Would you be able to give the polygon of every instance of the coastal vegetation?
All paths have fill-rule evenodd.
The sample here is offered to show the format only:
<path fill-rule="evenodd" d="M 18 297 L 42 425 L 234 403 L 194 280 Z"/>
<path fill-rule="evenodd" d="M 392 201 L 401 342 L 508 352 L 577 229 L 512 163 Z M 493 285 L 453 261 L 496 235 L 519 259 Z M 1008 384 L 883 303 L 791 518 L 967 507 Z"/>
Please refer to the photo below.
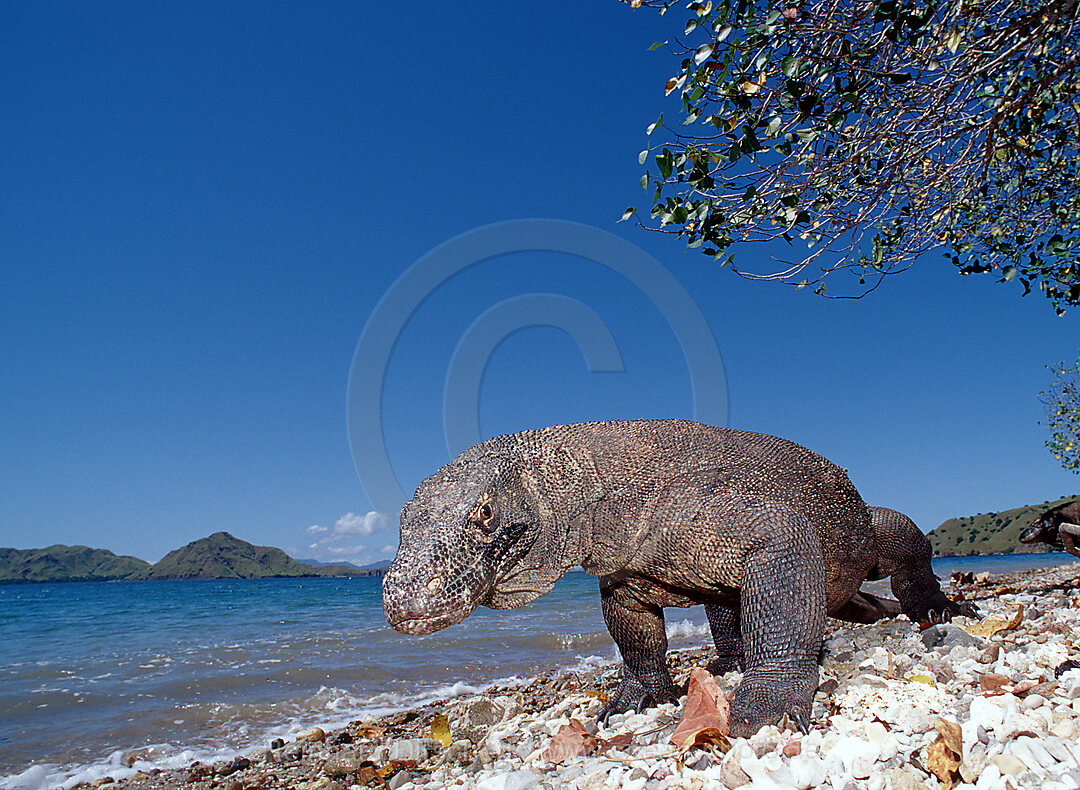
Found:
<path fill-rule="evenodd" d="M 1064 361 L 1048 366 L 1054 377 L 1048 389 L 1039 396 L 1044 405 L 1050 436 L 1046 443 L 1047 447 L 1064 468 L 1080 473 L 1080 354 L 1072 364 Z"/>
<path fill-rule="evenodd" d="M 91 548 L 84 546 L 53 545 L 45 548 L 20 550 L 11 548 L 0 548 L 0 583 L 28 582 L 105 581 L 121 579 L 133 575 L 150 567 L 150 562 L 131 556 L 119 556 L 109 550 Z"/>
<path fill-rule="evenodd" d="M 1059 314 L 1080 304 L 1080 151 L 1074 141 L 1080 121 L 1080 58 L 1074 45 L 1080 28 L 1079 0 L 860 0 L 851 4 L 823 0 L 773 0 L 754 2 L 692 2 L 655 49 L 666 50 L 678 63 L 664 89 L 681 100 L 649 126 L 650 144 L 639 156 L 652 206 L 642 226 L 677 235 L 723 265 L 734 264 L 734 242 L 783 240 L 792 246 L 787 257 L 774 247 L 777 265 L 736 271 L 751 279 L 774 280 L 825 294 L 827 276 L 842 270 L 854 274 L 830 295 L 859 295 L 878 286 L 886 275 L 907 270 L 925 253 L 937 249 L 964 274 L 985 273 L 1044 293 Z M 635 7 L 673 8 L 672 0 L 622 0 Z M 766 256 L 740 252 L 759 265 Z"/>
<path fill-rule="evenodd" d="M 381 569 L 361 569 L 345 564 L 313 566 L 298 562 L 278 548 L 252 545 L 225 532 L 218 532 L 172 551 L 153 565 L 136 557 L 119 556 L 105 549 L 57 545 L 42 549 L 26 549 L 0 548 L 0 583 L 142 580 L 221 579 L 381 575 Z"/>

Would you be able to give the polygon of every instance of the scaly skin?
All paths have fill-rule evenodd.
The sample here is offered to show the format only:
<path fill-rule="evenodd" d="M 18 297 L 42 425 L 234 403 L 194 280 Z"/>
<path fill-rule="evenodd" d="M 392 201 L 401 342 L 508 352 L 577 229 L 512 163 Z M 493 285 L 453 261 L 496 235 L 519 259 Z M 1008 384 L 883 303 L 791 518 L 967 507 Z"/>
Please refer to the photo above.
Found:
<path fill-rule="evenodd" d="M 732 733 L 747 736 L 787 715 L 804 728 L 808 726 L 826 615 L 887 615 L 889 607 L 857 590 L 880 560 L 870 512 L 840 467 L 798 445 L 775 437 L 675 420 L 572 424 L 498 437 L 470 448 L 423 482 L 401 513 L 401 546 L 382 583 L 387 622 L 400 631 L 422 635 L 461 621 L 480 604 L 499 609 L 520 606 L 549 591 L 563 574 L 578 564 L 600 579 L 602 613 L 624 660 L 623 678 L 601 716 L 678 698 L 665 664 L 664 607 L 707 604 L 721 660 L 745 662 L 746 671 L 732 702 Z"/>
<path fill-rule="evenodd" d="M 903 614 L 916 623 L 949 621 L 955 616 L 979 617 L 979 611 L 970 603 L 952 601 L 944 595 L 931 566 L 932 549 L 929 541 L 910 518 L 897 511 L 880 507 L 869 507 L 875 534 L 876 562 L 867 575 L 867 580 L 890 578 L 892 591 L 898 600 L 881 599 L 860 590 L 845 606 L 829 613 L 833 617 L 854 623 L 869 623 Z M 708 667 L 716 675 L 743 668 L 744 661 L 737 609 L 707 604 L 705 608 L 718 656 Z"/>

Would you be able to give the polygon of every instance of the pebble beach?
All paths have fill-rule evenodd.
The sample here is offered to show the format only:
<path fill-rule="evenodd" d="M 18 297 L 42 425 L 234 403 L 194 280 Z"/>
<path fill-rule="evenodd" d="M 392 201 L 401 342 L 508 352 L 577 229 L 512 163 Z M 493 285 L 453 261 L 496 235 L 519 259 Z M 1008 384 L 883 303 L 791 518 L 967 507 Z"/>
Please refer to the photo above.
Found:
<path fill-rule="evenodd" d="M 657 790 L 711 788 L 872 790 L 929 788 L 1066 790 L 1080 787 L 1080 668 L 1072 668 L 1080 656 L 1080 576 L 1075 565 L 1000 575 L 955 575 L 945 592 L 975 601 L 983 616 L 920 628 L 903 617 L 859 627 L 830 620 L 810 733 L 770 725 L 749 739 L 715 735 L 686 750 L 670 742 L 686 702 L 616 716 L 598 729 L 595 715 L 618 680 L 617 668 L 596 673 L 551 673 L 522 686 L 493 686 L 483 692 L 333 729 L 311 728 L 288 742 L 278 740 L 223 761 L 162 770 L 154 766 L 153 749 L 125 754 L 128 776 L 105 777 L 74 787 L 113 790 L 356 790 L 373 786 L 402 790 L 450 787 L 514 790 L 541 788 Z M 710 649 L 671 651 L 668 661 L 677 684 L 711 660 Z M 732 672 L 717 680 L 726 694 L 736 688 L 741 675 Z M 579 747 L 568 754 L 552 747 L 572 732 Z"/>

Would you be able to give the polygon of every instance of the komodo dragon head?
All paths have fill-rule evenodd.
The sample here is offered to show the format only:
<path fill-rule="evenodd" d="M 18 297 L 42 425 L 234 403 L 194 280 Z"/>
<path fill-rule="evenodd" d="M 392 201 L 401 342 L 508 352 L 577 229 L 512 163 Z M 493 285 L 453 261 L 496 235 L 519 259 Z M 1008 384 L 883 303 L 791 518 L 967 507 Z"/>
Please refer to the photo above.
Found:
<path fill-rule="evenodd" d="M 1058 549 L 1066 548 L 1063 539 L 1063 533 L 1070 535 L 1074 542 L 1080 542 L 1080 501 L 1059 505 L 1043 513 L 1026 529 L 1022 532 L 1019 538 L 1020 542 L 1027 544 L 1037 542 L 1042 542 Z"/>
<path fill-rule="evenodd" d="M 395 560 L 383 578 L 383 606 L 387 621 L 396 630 L 410 634 L 427 634 L 461 622 L 480 605 L 503 610 L 523 605 L 546 593 L 576 561 L 563 562 L 567 552 L 559 542 L 563 531 L 551 528 L 551 512 L 537 492 L 535 475 L 511 453 L 485 444 L 471 448 L 422 482 L 400 514 L 400 544 Z"/>

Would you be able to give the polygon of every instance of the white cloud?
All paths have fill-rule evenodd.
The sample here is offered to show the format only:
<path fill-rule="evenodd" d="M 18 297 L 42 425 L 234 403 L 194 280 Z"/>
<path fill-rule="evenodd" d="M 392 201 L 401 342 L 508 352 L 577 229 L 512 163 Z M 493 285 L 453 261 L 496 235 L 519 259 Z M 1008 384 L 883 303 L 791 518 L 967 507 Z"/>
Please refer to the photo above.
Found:
<path fill-rule="evenodd" d="M 391 546 L 385 547 L 378 552 L 379 557 L 372 557 L 373 552 L 372 547 L 363 544 L 364 539 L 387 527 L 390 523 L 386 515 L 375 511 L 370 511 L 362 515 L 349 512 L 338 518 L 332 527 L 313 524 L 305 529 L 305 534 L 310 537 L 305 541 L 306 549 L 302 550 L 304 558 L 322 561 L 337 561 L 344 560 L 359 564 L 364 564 L 383 557 L 389 552 L 392 557 L 395 547 Z"/>
<path fill-rule="evenodd" d="M 349 512 L 339 518 L 335 523 L 333 530 L 336 535 L 370 535 L 386 526 L 387 520 L 384 514 L 374 511 L 370 511 L 362 516 Z"/>

